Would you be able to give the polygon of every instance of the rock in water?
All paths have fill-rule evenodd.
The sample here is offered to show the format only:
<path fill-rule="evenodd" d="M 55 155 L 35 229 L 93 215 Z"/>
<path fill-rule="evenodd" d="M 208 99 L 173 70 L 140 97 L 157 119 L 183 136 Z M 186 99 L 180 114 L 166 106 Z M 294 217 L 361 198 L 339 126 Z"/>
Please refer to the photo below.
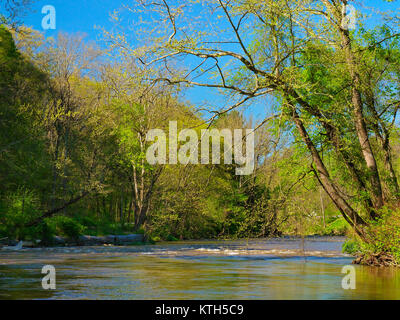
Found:
<path fill-rule="evenodd" d="M 23 246 L 23 241 L 19 241 L 17 245 L 15 246 L 6 246 L 2 248 L 2 250 L 6 250 L 10 251 L 21 250 Z"/>
<path fill-rule="evenodd" d="M 59 236 L 54 236 L 53 239 L 54 244 L 59 245 L 64 245 L 66 244 L 66 240 L 63 238 Z"/>
<path fill-rule="evenodd" d="M 123 235 L 115 236 L 116 243 L 122 243 L 120 244 L 126 243 L 139 242 L 143 242 L 143 235 L 141 234 L 131 234 L 129 235 Z"/>

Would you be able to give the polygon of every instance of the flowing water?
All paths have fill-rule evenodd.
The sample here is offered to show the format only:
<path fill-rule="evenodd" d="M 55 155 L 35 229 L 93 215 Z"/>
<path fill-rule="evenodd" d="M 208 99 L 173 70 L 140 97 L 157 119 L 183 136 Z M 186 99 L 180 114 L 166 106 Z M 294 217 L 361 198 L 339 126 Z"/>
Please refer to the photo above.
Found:
<path fill-rule="evenodd" d="M 395 269 L 355 266 L 356 289 L 342 289 L 343 266 L 350 265 L 353 257 L 340 253 L 344 237 L 310 237 L 303 240 L 296 238 L 287 238 L 227 241 L 187 241 L 149 245 L 122 247 L 112 246 L 45 248 L 24 249 L 14 252 L 0 251 L 0 299 L 400 299 L 400 271 Z M 56 268 L 56 290 L 42 290 L 42 267 L 49 264 Z"/>

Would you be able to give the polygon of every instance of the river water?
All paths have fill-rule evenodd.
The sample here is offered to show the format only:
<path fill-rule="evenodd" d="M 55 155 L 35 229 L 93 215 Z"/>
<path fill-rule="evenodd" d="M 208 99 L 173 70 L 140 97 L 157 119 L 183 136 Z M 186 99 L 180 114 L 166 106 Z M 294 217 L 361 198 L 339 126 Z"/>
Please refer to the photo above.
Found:
<path fill-rule="evenodd" d="M 359 266 L 355 266 L 356 289 L 342 289 L 342 280 L 345 275 L 342 271 L 343 266 L 350 265 L 353 257 L 341 253 L 342 237 L 311 237 L 304 240 L 296 238 L 281 238 L 231 241 L 187 241 L 138 246 L 119 247 L 114 246 L 44 248 L 24 249 L 14 252 L 0 251 L 0 299 L 400 299 L 400 271 L 395 269 Z M 56 290 L 46 290 L 42 288 L 42 266 L 51 264 L 56 268 Z"/>

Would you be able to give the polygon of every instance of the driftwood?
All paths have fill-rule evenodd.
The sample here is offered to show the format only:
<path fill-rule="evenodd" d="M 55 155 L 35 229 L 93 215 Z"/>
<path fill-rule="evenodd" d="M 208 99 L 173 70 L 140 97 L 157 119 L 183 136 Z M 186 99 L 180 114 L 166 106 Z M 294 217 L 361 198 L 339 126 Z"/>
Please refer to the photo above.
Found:
<path fill-rule="evenodd" d="M 99 237 L 93 236 L 83 236 L 79 237 L 79 242 L 84 244 L 85 245 L 107 244 L 123 244 L 137 242 L 143 242 L 144 238 L 142 234 L 131 234 L 129 235 L 111 235 Z"/>
<path fill-rule="evenodd" d="M 389 267 L 400 267 L 400 265 L 393 256 L 387 253 L 381 252 L 383 253 L 364 254 L 356 258 L 353 262 L 353 264 L 357 264 L 370 266 Z"/>
<path fill-rule="evenodd" d="M 54 236 L 50 242 L 46 244 L 60 246 L 72 245 L 85 246 L 108 245 L 124 245 L 133 243 L 144 242 L 144 234 L 130 234 L 128 235 L 117 235 L 97 236 L 93 236 L 83 235 L 76 239 L 71 239 L 63 237 L 58 236 Z M 41 241 L 23 241 L 23 247 L 34 247 L 38 246 Z M 9 246 L 15 246 L 19 242 L 16 240 L 9 240 L 5 243 Z M 2 247 L 1 243 L 0 247 Z"/>
<path fill-rule="evenodd" d="M 69 239 L 64 237 L 56 236 L 53 237 L 49 244 L 52 244 L 58 246 L 72 245 L 85 246 L 108 245 L 124 245 L 133 243 L 144 242 L 144 234 L 130 234 L 128 235 L 117 235 L 97 236 L 93 236 L 83 235 L 76 239 Z M 23 247 L 36 247 L 42 241 L 23 241 Z M 14 246 L 19 242 L 16 240 L 11 240 L 7 238 L 7 239 L 1 239 L 6 245 L 10 246 Z M 0 248 L 4 245 L 0 244 Z M 9 240 L 5 242 L 4 240 Z"/>
<path fill-rule="evenodd" d="M 58 244 L 64 245 L 72 242 L 78 245 L 83 245 L 87 246 L 94 245 L 103 245 L 107 244 L 112 245 L 122 245 L 137 242 L 143 242 L 145 237 L 141 234 L 131 234 L 127 235 L 118 235 L 96 236 L 81 235 L 79 238 L 75 240 L 65 239 L 61 237 L 57 237 L 55 243 Z"/>

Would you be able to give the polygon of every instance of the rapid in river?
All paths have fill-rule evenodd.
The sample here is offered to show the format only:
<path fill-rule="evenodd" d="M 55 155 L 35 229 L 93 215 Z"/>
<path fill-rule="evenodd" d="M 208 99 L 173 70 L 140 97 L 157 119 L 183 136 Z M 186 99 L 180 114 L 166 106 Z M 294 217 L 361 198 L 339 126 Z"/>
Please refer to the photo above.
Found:
<path fill-rule="evenodd" d="M 341 247 L 345 239 L 341 237 L 309 237 L 304 239 L 284 237 L 268 239 L 236 240 L 185 241 L 162 243 L 155 245 L 127 246 L 64 247 L 48 248 L 26 248 L 13 252 L 0 250 L 0 299 L 400 299 L 400 271 L 395 269 L 350 265 L 354 257 L 341 253 Z M 46 290 L 42 288 L 42 269 L 43 265 L 54 265 L 56 272 L 56 290 Z M 346 264 L 355 268 L 355 289 L 342 289 L 342 279 L 347 275 L 341 271 Z"/>

